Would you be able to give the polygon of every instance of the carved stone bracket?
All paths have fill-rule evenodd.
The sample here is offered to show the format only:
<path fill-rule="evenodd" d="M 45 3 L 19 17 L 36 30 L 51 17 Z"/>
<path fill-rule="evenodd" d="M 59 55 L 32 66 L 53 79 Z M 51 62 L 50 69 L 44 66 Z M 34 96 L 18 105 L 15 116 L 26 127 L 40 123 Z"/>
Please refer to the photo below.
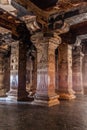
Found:
<path fill-rule="evenodd" d="M 60 29 L 56 29 L 55 31 L 58 35 L 68 32 L 70 29 L 70 25 L 68 23 L 64 22 L 64 24 Z"/>
<path fill-rule="evenodd" d="M 40 28 L 37 22 L 36 21 L 36 16 L 32 15 L 34 16 L 30 15 L 26 15 L 21 18 L 24 22 L 25 22 L 27 27 L 29 30 L 31 34 L 38 31 L 39 29 L 40 31 Z"/>
<path fill-rule="evenodd" d="M 47 43 L 47 42 L 52 44 L 52 43 L 57 46 L 61 43 L 61 39 L 58 35 L 57 33 L 52 34 L 52 37 L 45 37 L 43 33 L 41 32 L 39 33 L 34 34 L 36 35 L 32 35 L 31 40 L 34 44 L 36 47 L 36 48 L 40 48 L 41 44 L 45 43 L 43 44 Z"/>

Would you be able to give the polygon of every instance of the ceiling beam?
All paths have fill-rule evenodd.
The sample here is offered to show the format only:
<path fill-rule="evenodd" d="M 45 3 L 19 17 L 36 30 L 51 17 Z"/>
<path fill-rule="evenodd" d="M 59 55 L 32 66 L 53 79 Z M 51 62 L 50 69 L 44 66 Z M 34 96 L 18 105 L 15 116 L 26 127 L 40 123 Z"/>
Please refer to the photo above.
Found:
<path fill-rule="evenodd" d="M 11 31 L 13 35 L 18 36 L 20 35 L 18 31 L 18 27 L 24 25 L 22 24 L 26 24 L 25 23 L 14 16 L 6 11 L 4 9 L 0 8 L 0 26 L 7 29 Z"/>
<path fill-rule="evenodd" d="M 74 11 L 75 14 L 75 9 L 76 10 L 80 10 L 82 8 L 86 8 L 87 6 L 87 2 L 85 1 L 79 1 L 81 0 L 77 1 L 65 2 L 64 1 L 60 2 L 56 5 L 51 8 L 50 8 L 43 10 L 41 9 L 36 5 L 35 4 L 32 0 L 26 0 L 28 1 L 24 0 L 12 0 L 14 1 L 20 5 L 22 6 L 29 11 L 32 11 L 37 17 L 37 22 L 39 22 L 42 26 L 42 30 L 44 27 L 45 31 L 49 30 L 49 25 L 53 24 L 53 26 L 55 25 L 55 21 L 60 21 L 61 19 L 62 18 L 58 16 L 61 16 L 65 18 L 69 16 L 67 15 L 71 16 L 70 15 L 66 13 L 73 11 Z M 77 14 L 78 12 L 78 11 L 76 12 Z M 63 15 L 66 14 L 65 16 Z M 41 0 L 37 0 L 39 1 Z"/>
<path fill-rule="evenodd" d="M 83 35 L 87 34 L 87 21 L 85 21 L 74 25 L 72 25 L 70 29 L 73 34 L 78 35 Z"/>
<path fill-rule="evenodd" d="M 87 33 L 87 21 L 86 21 L 79 23 L 71 26 L 69 32 L 68 32 L 64 34 L 62 34 L 60 35 L 62 39 L 62 41 L 70 44 L 74 44 L 76 40 L 76 37 L 80 35 L 86 35 Z"/>

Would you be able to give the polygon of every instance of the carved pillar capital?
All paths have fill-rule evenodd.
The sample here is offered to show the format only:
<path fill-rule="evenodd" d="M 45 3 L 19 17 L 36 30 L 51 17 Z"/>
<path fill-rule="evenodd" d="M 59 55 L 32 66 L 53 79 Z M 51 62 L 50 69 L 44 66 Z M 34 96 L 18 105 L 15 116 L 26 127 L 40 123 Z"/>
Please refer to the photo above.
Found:
<path fill-rule="evenodd" d="M 33 42 L 37 49 L 39 49 L 43 44 L 47 45 L 51 45 L 49 46 L 54 48 L 52 49 L 56 49 L 61 42 L 61 38 L 56 34 L 58 33 L 55 33 L 51 36 L 44 36 L 44 34 L 42 33 L 37 33 L 34 35 L 32 35 L 31 40 Z"/>
<path fill-rule="evenodd" d="M 74 46 L 73 49 L 73 58 L 75 56 L 81 58 L 83 58 L 84 55 L 82 51 L 82 46 L 80 45 L 78 46 Z"/>
<path fill-rule="evenodd" d="M 56 34 L 58 33 L 54 33 L 53 37 L 48 37 L 49 48 L 52 49 L 52 48 L 55 49 L 59 46 L 60 43 L 61 45 L 61 38 Z"/>

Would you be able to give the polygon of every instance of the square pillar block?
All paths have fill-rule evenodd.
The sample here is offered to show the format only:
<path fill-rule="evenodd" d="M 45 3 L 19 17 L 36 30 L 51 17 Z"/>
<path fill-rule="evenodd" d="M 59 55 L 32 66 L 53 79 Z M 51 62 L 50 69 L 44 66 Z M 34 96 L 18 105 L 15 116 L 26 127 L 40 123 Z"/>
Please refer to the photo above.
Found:
<path fill-rule="evenodd" d="M 55 93 L 55 50 L 59 44 L 60 42 L 60 38 L 58 36 L 54 37 L 44 37 L 43 35 L 39 34 L 39 36 L 37 35 L 35 36 L 37 40 L 36 43 L 34 40 L 34 43 L 37 49 L 37 87 L 35 97 L 33 104 L 39 105 L 42 106 L 52 106 L 58 104 L 59 104 L 59 103 L 58 99 L 59 95 Z M 34 36 L 33 39 L 35 39 Z"/>
<path fill-rule="evenodd" d="M 26 91 L 26 45 L 24 43 L 20 42 L 14 42 L 13 44 L 12 42 L 11 48 L 11 52 L 10 67 L 10 90 L 7 94 L 8 98 L 7 96 L 7 101 L 8 99 L 11 100 L 19 100 L 17 101 L 27 100 L 28 93 Z"/>
<path fill-rule="evenodd" d="M 4 63 L 6 63 L 4 61 L 5 57 L 4 59 L 4 54 L 2 52 L 0 55 L 0 96 L 5 96 L 6 90 L 4 80 L 5 75 L 4 70 L 4 65 L 5 67 Z"/>
<path fill-rule="evenodd" d="M 84 94 L 87 94 L 87 54 L 84 54 L 82 67 L 83 69 L 82 68 L 83 71 L 82 73 L 83 77 L 83 82 Z"/>
<path fill-rule="evenodd" d="M 83 81 L 82 77 L 83 79 L 82 74 L 82 60 L 84 55 L 83 54 L 81 51 L 81 47 L 79 46 L 75 46 L 74 50 L 73 51 L 73 57 L 72 62 L 73 60 L 72 64 L 73 62 L 72 66 L 73 74 L 73 88 L 77 95 L 78 94 L 83 94 L 84 93 L 83 88 Z"/>
<path fill-rule="evenodd" d="M 65 43 L 61 44 L 60 44 L 58 48 L 58 69 L 59 75 L 58 73 L 59 77 L 58 75 L 59 79 L 59 82 L 58 80 L 59 85 L 58 92 L 60 96 L 59 99 L 63 99 L 67 100 L 74 99 L 75 97 L 74 92 L 72 88 L 72 47 L 69 45 Z"/>

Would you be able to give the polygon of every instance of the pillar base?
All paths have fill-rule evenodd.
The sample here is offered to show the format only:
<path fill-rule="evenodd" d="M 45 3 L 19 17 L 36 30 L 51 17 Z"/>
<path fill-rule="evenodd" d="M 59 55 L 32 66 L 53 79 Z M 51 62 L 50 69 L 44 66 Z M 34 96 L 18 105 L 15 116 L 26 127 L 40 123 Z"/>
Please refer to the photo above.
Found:
<path fill-rule="evenodd" d="M 6 93 L 7 97 L 6 100 L 15 101 L 17 101 L 17 90 L 10 90 L 10 91 Z"/>
<path fill-rule="evenodd" d="M 77 97 L 73 94 L 65 93 L 60 93 L 59 95 L 59 99 L 62 100 L 71 100 L 76 98 Z"/>
<path fill-rule="evenodd" d="M 84 95 L 84 91 L 75 91 L 75 94 L 78 95 Z"/>
<path fill-rule="evenodd" d="M 29 93 L 27 91 L 23 90 L 19 90 L 18 95 L 18 96 L 17 100 L 20 101 L 28 101 L 29 97 L 28 99 L 28 95 Z"/>
<path fill-rule="evenodd" d="M 54 96 L 47 97 L 45 96 L 46 97 L 42 96 L 44 97 L 40 96 L 42 97 L 36 96 L 32 104 L 36 105 L 49 107 L 59 104 L 59 99 L 58 101 L 59 95 L 56 95 Z"/>
<path fill-rule="evenodd" d="M 17 90 L 12 90 L 7 93 L 7 97 L 6 100 L 15 101 L 32 101 L 33 99 L 28 97 L 28 92 L 24 91 L 21 92 L 23 93 L 19 93 L 19 96 Z"/>

